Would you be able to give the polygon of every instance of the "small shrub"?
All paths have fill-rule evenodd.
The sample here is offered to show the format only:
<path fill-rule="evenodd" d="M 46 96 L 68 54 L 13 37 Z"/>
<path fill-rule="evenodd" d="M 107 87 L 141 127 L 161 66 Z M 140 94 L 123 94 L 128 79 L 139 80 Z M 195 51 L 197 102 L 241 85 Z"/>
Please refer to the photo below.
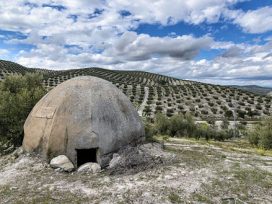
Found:
<path fill-rule="evenodd" d="M 195 100 L 197 103 L 201 102 L 201 98 L 200 100 L 199 98 Z"/>
<path fill-rule="evenodd" d="M 156 106 L 155 110 L 156 109 L 157 110 L 161 110 L 159 111 L 163 110 L 163 107 L 162 106 Z"/>
<path fill-rule="evenodd" d="M 145 105 L 144 112 L 148 113 L 152 112 L 152 111 L 151 107 L 147 105 L 146 107 Z"/>
<path fill-rule="evenodd" d="M 239 101 L 238 104 L 242 106 L 245 106 L 245 103 L 241 101 Z"/>
<path fill-rule="evenodd" d="M 257 104 L 256 107 L 257 110 L 262 110 L 262 106 L 259 104 Z"/>
<path fill-rule="evenodd" d="M 243 118 L 245 118 L 246 112 L 242 110 L 239 110 L 237 111 L 238 117 Z"/>
<path fill-rule="evenodd" d="M 272 149 L 272 118 L 268 118 L 266 119 L 265 119 L 255 126 L 254 130 L 249 132 L 248 137 L 250 143 L 259 147 L 266 149 Z"/>
<path fill-rule="evenodd" d="M 213 108 L 214 104 L 213 102 L 209 102 L 208 104 L 211 108 L 212 106 Z"/>
<path fill-rule="evenodd" d="M 178 105 L 178 109 L 183 110 L 185 108 L 181 105 Z"/>
<path fill-rule="evenodd" d="M 156 132 L 156 133 L 163 134 L 167 133 L 167 132 L 169 125 L 169 121 L 167 117 L 163 114 L 159 113 L 160 114 L 156 114 L 155 119 L 155 126 L 154 124 Z"/>
<path fill-rule="evenodd" d="M 201 114 L 206 115 L 208 115 L 208 111 L 206 110 L 201 110 Z"/>
<path fill-rule="evenodd" d="M 226 110 L 225 113 L 225 117 L 229 118 L 233 117 L 233 112 L 230 110 Z"/>
<path fill-rule="evenodd" d="M 155 105 L 161 105 L 163 104 L 159 101 L 155 103 L 157 104 Z"/>
<path fill-rule="evenodd" d="M 152 124 L 148 122 L 145 122 L 145 136 L 147 141 L 153 141 L 153 136 L 155 133 L 155 132 L 154 128 Z"/>

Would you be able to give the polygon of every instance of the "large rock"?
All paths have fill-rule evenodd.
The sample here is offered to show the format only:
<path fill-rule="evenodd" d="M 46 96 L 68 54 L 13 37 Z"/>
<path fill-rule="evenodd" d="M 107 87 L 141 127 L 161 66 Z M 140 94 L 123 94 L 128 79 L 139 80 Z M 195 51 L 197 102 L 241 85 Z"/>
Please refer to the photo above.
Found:
<path fill-rule="evenodd" d="M 77 171 L 81 173 L 97 173 L 101 171 L 101 166 L 97 163 L 93 163 L 90 162 L 86 163 L 80 166 Z"/>
<path fill-rule="evenodd" d="M 112 83 L 99 78 L 88 76 L 72 78 L 64 82 L 53 89 L 38 102 L 26 120 L 24 127 L 24 134 L 23 147 L 26 152 L 37 152 L 42 155 L 45 159 L 51 159 L 56 156 L 62 154 L 67 156 L 75 166 L 79 166 L 83 163 L 90 162 L 97 162 L 103 167 L 108 165 L 112 153 L 129 144 L 136 143 L 143 140 L 144 136 L 144 128 L 141 119 L 130 100 L 116 87 Z M 85 154 L 80 150 L 91 150 Z M 90 156 L 89 161 L 85 156 Z M 85 161 L 80 158 L 80 154 Z"/>
<path fill-rule="evenodd" d="M 54 158 L 50 161 L 50 166 L 53 168 L 57 168 L 55 169 L 59 168 L 64 171 L 69 172 L 73 171 L 74 170 L 74 166 L 72 162 L 64 155 L 60 155 Z"/>

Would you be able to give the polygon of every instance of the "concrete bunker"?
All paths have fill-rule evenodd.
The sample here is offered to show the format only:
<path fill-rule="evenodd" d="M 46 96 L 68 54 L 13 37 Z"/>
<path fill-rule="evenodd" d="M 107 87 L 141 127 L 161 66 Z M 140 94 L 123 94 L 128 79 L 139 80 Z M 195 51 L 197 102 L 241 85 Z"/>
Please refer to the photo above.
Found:
<path fill-rule="evenodd" d="M 76 167 L 87 162 L 97 162 L 103 167 L 108 165 L 113 153 L 126 145 L 136 143 L 143 140 L 144 136 L 144 128 L 140 118 L 137 112 L 127 97 L 116 87 L 112 83 L 96 77 L 87 76 L 83 77 L 77 77 L 64 82 L 53 89 L 44 96 L 35 106 L 29 115 L 24 126 L 24 134 L 23 147 L 26 152 L 36 152 L 49 160 L 59 155 L 66 155 Z"/>

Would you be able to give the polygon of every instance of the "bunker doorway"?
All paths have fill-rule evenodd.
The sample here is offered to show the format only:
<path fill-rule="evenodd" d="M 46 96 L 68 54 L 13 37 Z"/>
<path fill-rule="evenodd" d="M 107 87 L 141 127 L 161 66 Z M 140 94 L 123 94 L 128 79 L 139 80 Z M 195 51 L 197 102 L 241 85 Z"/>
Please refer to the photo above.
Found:
<path fill-rule="evenodd" d="M 90 149 L 76 149 L 77 153 L 77 167 L 81 166 L 81 165 L 86 163 L 89 162 L 97 163 L 97 152 L 98 148 L 92 148 Z"/>

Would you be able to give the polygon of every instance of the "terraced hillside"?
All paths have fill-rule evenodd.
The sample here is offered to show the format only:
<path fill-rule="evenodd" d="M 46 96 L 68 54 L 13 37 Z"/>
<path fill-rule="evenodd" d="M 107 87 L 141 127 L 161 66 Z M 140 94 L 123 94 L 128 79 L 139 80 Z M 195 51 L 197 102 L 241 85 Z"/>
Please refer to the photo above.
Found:
<path fill-rule="evenodd" d="M 33 73 L 34 72 L 48 73 L 52 72 L 51 70 L 39 69 L 32 68 L 28 68 L 16 63 L 8 61 L 0 60 L 0 80 L 4 79 L 5 77 L 6 76 L 12 74 L 23 74 L 31 72 Z"/>
<path fill-rule="evenodd" d="M 239 120 L 254 120 L 262 116 L 272 115 L 272 108 L 271 106 L 272 98 L 267 96 L 258 95 L 245 91 L 230 87 L 202 83 L 198 82 L 182 80 L 157 74 L 150 73 L 139 71 L 116 71 L 97 68 L 88 68 L 58 71 L 54 71 L 42 69 L 27 68 L 16 63 L 5 61 L 0 61 L 0 80 L 11 74 L 24 74 L 28 72 L 41 72 L 44 76 L 44 85 L 49 89 L 73 77 L 89 75 L 99 77 L 112 82 L 114 84 L 126 94 L 139 110 L 139 114 L 149 117 L 153 117 L 156 113 L 160 112 L 170 116 L 179 113 L 184 113 L 189 112 L 200 120 L 205 120 L 209 118 L 220 120 L 227 117 L 231 120 L 235 117 Z"/>

